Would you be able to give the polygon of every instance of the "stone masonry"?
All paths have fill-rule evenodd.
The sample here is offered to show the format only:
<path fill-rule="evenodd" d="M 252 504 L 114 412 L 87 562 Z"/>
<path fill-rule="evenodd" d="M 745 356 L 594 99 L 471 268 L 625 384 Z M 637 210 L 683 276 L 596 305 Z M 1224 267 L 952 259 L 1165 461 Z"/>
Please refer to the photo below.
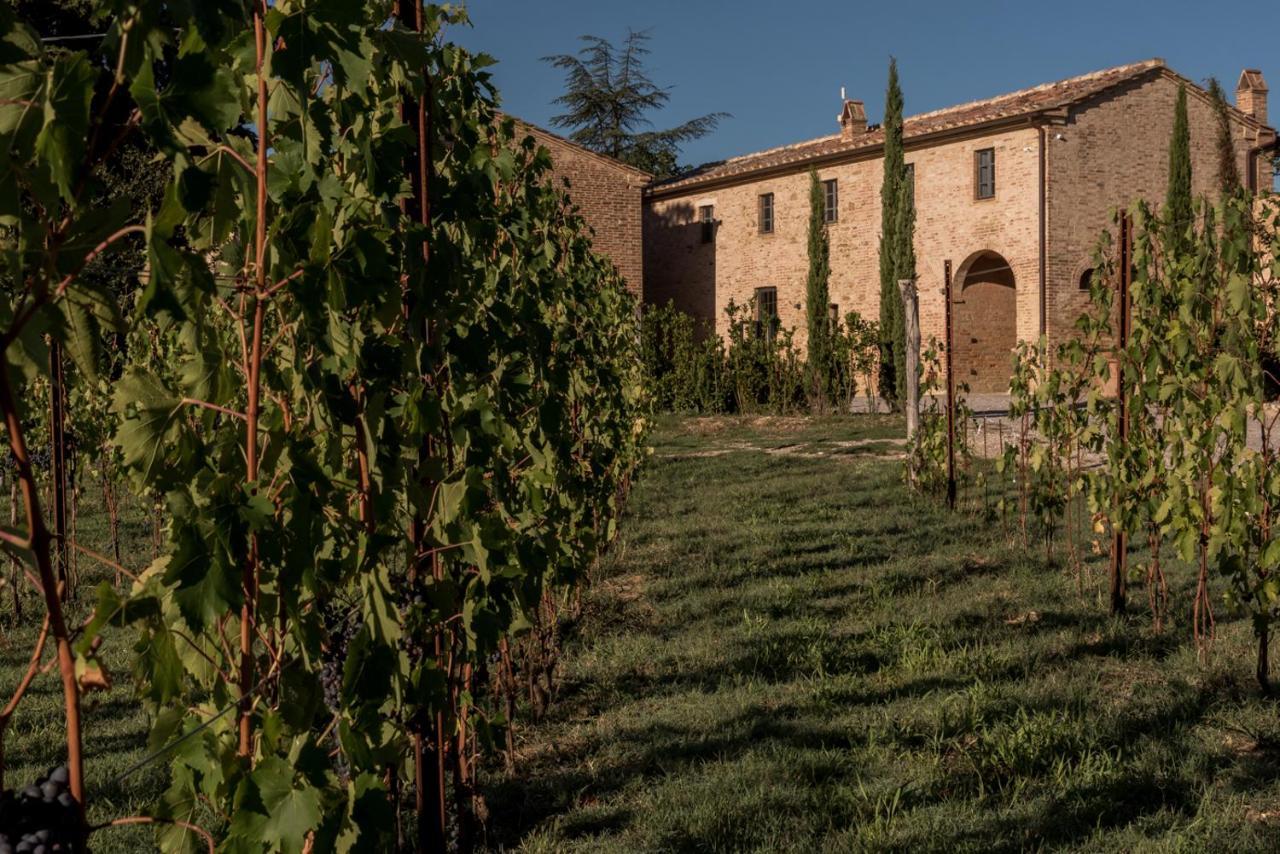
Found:
<path fill-rule="evenodd" d="M 570 198 L 594 233 L 593 244 L 596 251 L 610 259 L 625 279 L 630 290 L 640 297 L 643 282 L 642 221 L 642 194 L 652 178 L 649 174 L 587 149 L 539 127 L 517 120 L 520 129 L 533 137 L 550 152 L 554 175 L 559 186 L 566 188 Z"/>
<path fill-rule="evenodd" d="M 943 270 L 946 259 L 953 263 L 956 375 L 976 392 L 1007 391 L 1011 349 L 1018 340 L 1067 335 L 1088 298 L 1080 286 L 1100 234 L 1111 225 L 1111 211 L 1140 197 L 1157 204 L 1164 198 L 1174 101 L 1179 84 L 1188 87 L 1195 193 L 1208 194 L 1216 185 L 1215 115 L 1207 93 L 1156 59 L 906 119 L 906 160 L 914 170 L 917 222 L 915 240 L 923 338 L 944 336 Z M 804 346 L 809 169 L 816 166 L 820 180 L 837 180 L 837 219 L 829 227 L 832 268 L 829 293 L 841 316 L 851 310 L 877 320 L 879 293 L 878 255 L 883 132 L 866 125 L 860 103 L 851 101 L 842 112 L 840 134 L 715 164 L 648 190 L 644 222 L 645 302 L 668 301 L 726 331 L 726 305 L 750 302 L 757 288 L 776 287 L 779 320 Z M 1266 87 L 1257 71 L 1244 73 L 1236 100 L 1253 113 L 1232 109 L 1240 170 L 1253 189 L 1271 190 L 1269 147 L 1275 145 L 1275 131 L 1265 125 Z M 994 150 L 996 190 L 991 198 L 978 198 L 977 161 L 981 150 Z M 760 233 L 760 196 L 773 195 L 773 232 Z M 714 225 L 701 224 L 710 207 Z"/>

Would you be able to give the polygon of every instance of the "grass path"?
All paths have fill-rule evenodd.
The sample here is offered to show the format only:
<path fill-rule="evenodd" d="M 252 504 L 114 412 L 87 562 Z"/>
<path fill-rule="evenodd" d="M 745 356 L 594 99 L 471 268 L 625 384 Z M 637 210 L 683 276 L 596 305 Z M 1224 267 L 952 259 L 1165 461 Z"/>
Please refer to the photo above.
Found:
<path fill-rule="evenodd" d="M 167 761 L 160 760 L 130 772 L 132 767 L 146 756 L 150 722 L 135 694 L 130 664 L 137 632 L 107 628 L 103 633 L 105 642 L 100 653 L 114 682 L 109 689 L 82 696 L 83 749 L 90 824 L 146 812 L 167 781 Z M 50 645 L 42 659 L 50 670 L 35 679 L 11 721 L 5 737 L 5 786 L 21 790 L 50 768 L 65 761 L 65 718 L 62 690 Z M 43 603 L 29 584 L 20 585 L 25 620 L 14 621 L 10 562 L 6 556 L 0 565 L 0 693 L 0 704 L 7 703 L 27 668 L 44 610 Z M 150 524 L 142 511 L 132 500 L 121 515 L 122 552 L 125 562 L 136 570 L 146 567 L 153 558 Z M 67 605 L 67 625 L 79 627 L 92 615 L 96 602 L 95 586 L 113 578 L 114 570 L 81 555 L 76 562 L 80 575 L 77 597 Z M 78 542 L 102 553 L 111 553 L 107 516 L 92 485 L 83 499 L 78 524 Z M 152 828 L 135 826 L 105 829 L 91 835 L 94 854 L 155 851 Z"/>
<path fill-rule="evenodd" d="M 1221 614 L 1213 658 L 1202 666 L 1190 641 L 1188 574 L 1173 572 L 1171 621 L 1162 636 L 1153 634 L 1145 614 L 1120 622 L 1104 616 L 1099 566 L 1081 592 L 1073 578 L 1012 541 L 998 524 L 910 499 L 900 483 L 898 427 L 886 417 L 852 419 L 669 419 L 655 436 L 655 455 L 634 493 L 622 534 L 570 635 L 562 688 L 548 720 L 520 730 L 518 774 L 485 778 L 491 847 L 547 851 L 1006 851 L 1065 848 L 1086 851 L 1280 851 L 1280 709 L 1256 696 L 1248 626 Z"/>

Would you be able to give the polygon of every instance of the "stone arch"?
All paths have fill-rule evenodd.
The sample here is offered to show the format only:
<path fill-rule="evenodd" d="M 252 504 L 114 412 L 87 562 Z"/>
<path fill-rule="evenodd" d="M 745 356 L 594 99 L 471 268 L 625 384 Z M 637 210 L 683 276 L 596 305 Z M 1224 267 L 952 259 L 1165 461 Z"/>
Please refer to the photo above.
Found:
<path fill-rule="evenodd" d="M 1011 354 L 1017 343 L 1016 280 L 1011 264 L 999 252 L 985 249 L 973 253 L 959 266 L 954 281 L 954 367 L 957 383 L 967 383 L 974 393 L 1006 393 L 1012 369 Z"/>
<path fill-rule="evenodd" d="M 1084 293 L 1088 293 L 1092 279 L 1096 271 L 1096 267 L 1092 258 L 1083 259 L 1077 263 L 1073 271 L 1071 282 L 1074 290 Z"/>

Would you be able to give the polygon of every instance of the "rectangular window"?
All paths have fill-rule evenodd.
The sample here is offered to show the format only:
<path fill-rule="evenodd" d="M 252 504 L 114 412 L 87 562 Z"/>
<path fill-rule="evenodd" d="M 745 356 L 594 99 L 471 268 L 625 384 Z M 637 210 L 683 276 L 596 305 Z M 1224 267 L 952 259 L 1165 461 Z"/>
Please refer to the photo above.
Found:
<path fill-rule="evenodd" d="M 981 149 L 975 153 L 976 179 L 976 199 L 990 199 L 995 197 L 996 188 L 995 161 L 995 153 L 994 148 Z"/>
<path fill-rule="evenodd" d="M 714 214 L 714 207 L 710 205 L 704 205 L 699 208 L 699 220 L 701 224 L 701 240 L 704 244 L 713 242 L 715 225 Z"/>
<path fill-rule="evenodd" d="M 832 223 L 836 222 L 838 218 L 838 187 L 836 179 L 823 181 L 825 223 Z"/>
<path fill-rule="evenodd" d="M 763 287 L 755 289 L 755 332 L 758 340 L 767 336 L 770 340 L 776 337 L 779 326 L 777 308 L 777 293 L 775 287 Z"/>
<path fill-rule="evenodd" d="M 759 232 L 762 234 L 771 234 L 774 230 L 774 196 L 771 192 L 759 195 Z"/>
<path fill-rule="evenodd" d="M 911 208 L 914 208 L 915 200 L 915 171 L 913 162 L 905 164 L 905 176 L 904 180 L 907 189 L 908 203 Z"/>
<path fill-rule="evenodd" d="M 830 329 L 834 331 L 839 325 L 839 309 L 838 304 L 832 303 L 829 306 L 829 313 L 828 317 Z"/>

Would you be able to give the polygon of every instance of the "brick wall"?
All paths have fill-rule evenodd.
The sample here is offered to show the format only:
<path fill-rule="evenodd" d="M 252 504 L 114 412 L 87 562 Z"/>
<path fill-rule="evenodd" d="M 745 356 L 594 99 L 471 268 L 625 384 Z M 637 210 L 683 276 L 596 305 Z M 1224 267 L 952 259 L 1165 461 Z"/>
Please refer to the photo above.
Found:
<path fill-rule="evenodd" d="M 1163 203 L 1167 186 L 1169 147 L 1178 82 L 1155 72 L 1071 109 L 1064 124 L 1048 127 L 1047 152 L 1047 312 L 1050 337 L 1069 334 L 1077 317 L 1088 308 L 1088 293 L 1079 289 L 1080 276 L 1092 266 L 1092 256 L 1102 231 L 1112 228 L 1112 212 L 1141 197 L 1157 207 Z M 1217 127 L 1215 111 L 1207 96 L 1188 86 L 1188 114 L 1191 142 L 1193 194 L 1216 197 L 1218 185 L 1216 142 Z M 1233 123 L 1240 174 L 1246 174 L 1250 141 L 1244 123 Z"/>
<path fill-rule="evenodd" d="M 915 168 L 917 217 L 915 241 L 923 339 L 944 334 L 943 261 L 952 260 L 955 273 L 955 362 L 958 380 L 968 382 L 973 391 L 1006 391 L 1012 347 L 1017 340 L 1033 340 L 1040 335 L 1040 187 L 1041 127 L 1028 125 L 927 144 L 908 142 L 906 160 Z M 718 333 L 726 332 L 725 306 L 749 301 L 757 287 L 776 286 L 781 324 L 797 329 L 796 342 L 804 347 L 809 177 L 807 165 L 798 162 L 789 172 L 765 176 L 739 175 L 704 184 L 652 190 L 644 214 L 645 301 L 663 303 L 672 298 L 682 310 L 714 321 Z M 1051 340 L 1070 334 L 1089 297 L 1078 286 L 1112 210 L 1139 197 L 1161 202 L 1167 183 L 1167 160 L 1177 82 L 1160 68 L 1075 106 L 1044 126 L 1045 184 L 1045 324 Z M 842 315 L 851 309 L 878 320 L 881 157 L 874 151 L 852 153 L 848 162 L 819 169 L 819 178 L 839 181 L 839 218 L 831 227 L 831 297 Z M 1206 94 L 1189 87 L 1194 193 L 1212 194 L 1216 186 L 1215 114 Z M 996 150 L 996 197 L 987 201 L 974 199 L 974 155 L 982 147 Z M 762 193 L 774 194 L 774 234 L 759 234 L 757 201 Z M 1256 132 L 1237 120 L 1233 125 L 1242 176 Z M 713 205 L 717 224 L 712 242 L 703 243 L 698 211 Z"/>
<path fill-rule="evenodd" d="M 556 135 L 521 121 L 521 127 L 551 152 L 554 174 L 559 186 L 566 186 L 570 197 L 594 232 L 593 245 L 598 252 L 611 259 L 626 280 L 630 290 L 639 296 L 643 281 L 642 189 L 652 180 L 647 174 L 585 149 Z"/>
<path fill-rule="evenodd" d="M 957 316 L 957 336 L 1009 342 L 1038 334 L 1038 135 L 1034 128 L 1021 128 L 928 146 L 908 145 L 906 160 L 915 167 L 917 218 L 915 242 L 923 340 L 944 335 L 943 262 L 949 258 L 960 275 L 984 252 L 994 252 L 1007 261 L 1016 286 L 991 304 L 991 312 Z M 723 310 L 731 299 L 739 305 L 751 299 L 757 287 L 776 286 L 781 324 L 797 329 L 797 342 L 804 347 L 809 175 L 803 164 L 790 173 L 758 180 L 747 178 L 713 188 L 688 187 L 677 194 L 651 198 L 645 213 L 645 302 L 675 301 L 685 311 L 714 320 L 720 334 L 728 328 Z M 839 214 L 829 231 L 831 246 L 831 301 L 838 304 L 841 316 L 853 309 L 874 320 L 879 318 L 879 278 L 880 190 L 883 174 L 882 157 L 863 154 L 860 159 L 818 170 L 820 179 L 838 179 Z M 974 152 L 988 146 L 996 149 L 996 198 L 975 200 Z M 775 233 L 758 233 L 758 196 L 774 193 Z M 713 204 L 718 223 L 712 243 L 703 244 L 697 208 Z M 1007 346 L 1002 378 L 977 383 L 1007 388 Z M 985 331 L 976 337 L 971 326 L 980 319 Z"/>

